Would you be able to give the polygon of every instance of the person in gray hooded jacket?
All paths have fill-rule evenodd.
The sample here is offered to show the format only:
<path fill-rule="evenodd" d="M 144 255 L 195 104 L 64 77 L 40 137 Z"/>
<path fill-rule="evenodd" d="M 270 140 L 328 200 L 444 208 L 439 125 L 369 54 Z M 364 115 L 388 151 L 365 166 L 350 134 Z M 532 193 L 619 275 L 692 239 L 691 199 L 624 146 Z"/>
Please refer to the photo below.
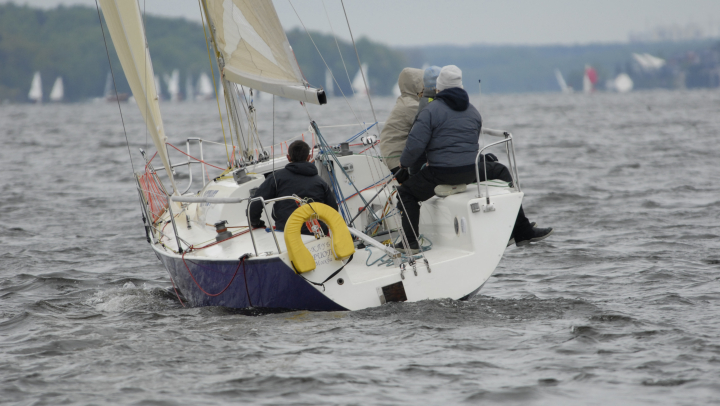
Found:
<path fill-rule="evenodd" d="M 395 247 L 407 253 L 415 253 L 420 251 L 416 236 L 420 234 L 419 225 L 420 208 L 419 202 L 427 200 L 435 195 L 437 185 L 466 185 L 476 181 L 475 160 L 479 149 L 478 142 L 483 120 L 477 109 L 469 103 L 468 93 L 462 88 L 462 72 L 454 64 L 442 68 L 437 80 L 437 94 L 434 101 L 426 106 L 419 114 L 409 134 L 408 139 L 400 159 L 400 168 L 407 168 L 414 164 L 425 152 L 428 164 L 417 174 L 408 179 L 400 178 L 398 209 L 402 212 L 402 224 L 408 238 L 409 247 Z M 541 240 L 550 235 L 552 228 L 536 228 L 528 221 L 521 207 L 513 232 L 513 237 L 518 245 Z M 507 169 L 497 162 L 488 162 L 488 178 L 503 178 L 502 169 L 509 176 Z M 484 176 L 484 171 L 479 172 Z"/>

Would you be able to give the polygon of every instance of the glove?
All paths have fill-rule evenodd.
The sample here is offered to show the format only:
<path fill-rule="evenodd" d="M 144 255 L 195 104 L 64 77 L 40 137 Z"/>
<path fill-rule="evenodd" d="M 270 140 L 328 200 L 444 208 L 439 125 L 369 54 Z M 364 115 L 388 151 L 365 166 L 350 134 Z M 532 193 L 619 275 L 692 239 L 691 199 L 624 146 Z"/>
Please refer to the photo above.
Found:
<path fill-rule="evenodd" d="M 405 182 L 410 177 L 409 172 L 407 168 L 402 168 L 402 166 L 400 170 L 396 172 L 395 177 L 395 178 L 399 184 L 401 184 Z"/>
<path fill-rule="evenodd" d="M 485 153 L 485 158 L 486 162 L 498 162 L 499 160 L 495 155 L 491 153 L 487 153 L 486 155 Z"/>
<path fill-rule="evenodd" d="M 260 220 L 257 221 L 253 222 L 252 221 L 251 226 L 254 228 L 266 228 L 264 221 Z"/>

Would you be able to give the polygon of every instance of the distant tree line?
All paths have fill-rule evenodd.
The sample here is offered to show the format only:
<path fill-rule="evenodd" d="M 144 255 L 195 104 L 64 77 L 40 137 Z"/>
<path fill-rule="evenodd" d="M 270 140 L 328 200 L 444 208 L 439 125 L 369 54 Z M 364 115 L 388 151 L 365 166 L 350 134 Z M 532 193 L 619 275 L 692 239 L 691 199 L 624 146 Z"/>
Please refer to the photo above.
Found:
<path fill-rule="evenodd" d="M 375 95 L 389 95 L 400 72 L 405 66 L 420 67 L 424 65 L 457 65 L 464 71 L 464 86 L 471 93 L 477 93 L 478 80 L 482 80 L 482 91 L 490 93 L 559 91 L 553 70 L 559 69 L 573 88 L 580 89 L 585 64 L 592 65 L 598 72 L 601 83 L 625 70 L 633 52 L 645 52 L 665 59 L 686 52 L 712 48 L 713 41 L 654 43 L 528 46 L 475 45 L 469 46 L 440 45 L 408 48 L 393 48 L 361 37 L 356 42 L 361 61 L 368 64 L 370 92 Z M 43 88 L 46 99 L 55 77 L 61 76 L 64 80 L 66 101 L 79 101 L 102 96 L 109 70 L 106 51 L 96 9 L 82 6 L 60 7 L 48 11 L 11 4 L 0 5 L 0 101 L 25 102 L 34 72 L 39 71 L 43 79 Z M 183 89 L 188 75 L 195 81 L 201 72 L 210 73 L 210 64 L 201 24 L 183 19 L 159 17 L 148 15 L 145 21 L 154 70 L 160 76 L 179 69 Z M 352 44 L 325 34 L 295 29 L 286 33 L 305 77 L 314 86 L 325 86 L 326 67 L 315 46 L 319 49 L 339 84 L 334 86 L 336 95 L 351 93 L 351 81 L 360 68 Z M 107 44 L 117 80 L 118 92 L 130 92 L 125 80 L 110 37 L 105 28 Z M 688 72 L 688 86 L 692 86 L 692 71 Z"/>
<path fill-rule="evenodd" d="M 102 96 L 109 67 L 105 47 L 96 9 L 82 6 L 60 7 L 48 11 L 10 4 L 0 5 L 0 101 L 25 102 L 34 72 L 40 71 L 43 81 L 43 89 L 46 99 L 55 77 L 62 76 L 64 83 L 66 101 L 77 101 Z M 159 76 L 179 68 L 181 75 L 181 84 L 185 84 L 187 74 L 195 80 L 201 72 L 211 73 L 208 54 L 201 24 L 178 18 L 164 18 L 148 15 L 145 22 L 153 66 Z M 364 63 L 368 63 L 371 91 L 376 94 L 386 94 L 390 92 L 399 72 L 407 63 L 405 53 L 362 38 L 357 41 L 358 51 Z M 308 81 L 315 86 L 324 86 L 326 68 L 306 32 L 294 29 L 287 34 L 303 72 Z M 319 33 L 310 34 L 337 78 L 343 92 L 350 93 L 350 86 L 334 38 Z M 128 87 L 106 26 L 105 37 L 116 78 L 119 92 L 130 92 Z M 339 44 L 351 79 L 359 69 L 352 45 L 340 39 Z"/>

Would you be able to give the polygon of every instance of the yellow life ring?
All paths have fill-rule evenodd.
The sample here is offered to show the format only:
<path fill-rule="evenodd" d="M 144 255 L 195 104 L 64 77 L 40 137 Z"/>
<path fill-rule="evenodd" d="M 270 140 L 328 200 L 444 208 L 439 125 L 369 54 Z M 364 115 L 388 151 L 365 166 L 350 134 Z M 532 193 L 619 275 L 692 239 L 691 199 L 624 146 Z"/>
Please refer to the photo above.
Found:
<path fill-rule="evenodd" d="M 284 230 L 284 237 L 290 260 L 297 273 L 303 273 L 311 271 L 316 268 L 315 260 L 301 239 L 301 231 L 303 224 L 316 214 L 320 220 L 326 223 L 331 232 L 333 252 L 336 259 L 341 260 L 355 253 L 355 249 L 352 237 L 341 215 L 335 210 L 329 206 L 321 203 L 309 203 L 297 208 L 287 220 Z"/>

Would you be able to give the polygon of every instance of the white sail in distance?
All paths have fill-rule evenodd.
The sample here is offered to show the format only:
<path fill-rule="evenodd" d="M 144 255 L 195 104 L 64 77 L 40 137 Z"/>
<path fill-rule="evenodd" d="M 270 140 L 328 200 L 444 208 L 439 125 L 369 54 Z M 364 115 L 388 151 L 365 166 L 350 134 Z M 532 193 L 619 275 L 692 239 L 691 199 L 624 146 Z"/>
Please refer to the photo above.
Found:
<path fill-rule="evenodd" d="M 64 96 L 64 88 L 63 81 L 62 77 L 57 77 L 56 81 L 55 81 L 49 96 L 50 101 L 59 102 L 63 100 Z"/>
<path fill-rule="evenodd" d="M 32 101 L 38 103 L 42 102 L 43 95 L 42 88 L 42 84 L 40 72 L 39 71 L 34 74 L 29 93 L 28 94 L 28 98 Z"/>
<path fill-rule="evenodd" d="M 180 77 L 179 70 L 175 69 L 171 75 L 164 74 L 163 78 L 166 84 L 168 92 L 170 96 L 170 101 L 175 102 L 179 101 L 180 95 Z"/>
<path fill-rule="evenodd" d="M 151 138 L 175 192 L 179 193 L 173 177 L 166 146 L 167 140 L 160 111 L 153 67 L 150 55 L 146 45 L 146 37 L 140 10 L 137 1 L 117 0 L 99 0 L 104 17 L 119 59 L 135 100 L 144 119 Z"/>
<path fill-rule="evenodd" d="M 573 89 L 567 85 L 562 74 L 559 69 L 555 69 L 555 76 L 562 93 L 572 93 Z"/>
<path fill-rule="evenodd" d="M 326 70 L 325 75 L 325 88 L 324 88 L 326 95 L 334 95 L 334 83 L 331 71 L 330 70 Z"/>
<path fill-rule="evenodd" d="M 214 40 L 222 60 L 220 64 L 223 76 L 226 80 L 261 91 L 288 98 L 316 104 L 323 104 L 325 100 L 324 92 L 310 87 L 304 79 L 271 0 L 203 0 L 210 21 L 214 28 Z"/>
<path fill-rule="evenodd" d="M 195 90 L 194 88 L 191 74 L 187 74 L 186 79 L 185 87 L 186 89 L 185 100 L 188 101 L 194 101 L 195 99 Z"/>
<path fill-rule="evenodd" d="M 367 64 L 361 64 L 361 70 L 358 71 L 353 80 L 352 85 L 353 91 L 356 96 L 366 96 L 370 87 L 369 84 L 366 88 L 365 80 L 363 78 L 363 74 L 365 79 L 369 78 L 367 74 L 368 68 Z"/>
<path fill-rule="evenodd" d="M 198 79 L 197 87 L 198 99 L 203 100 L 207 100 L 214 99 L 215 95 L 214 89 L 211 81 L 209 77 L 206 73 L 201 73 Z"/>

